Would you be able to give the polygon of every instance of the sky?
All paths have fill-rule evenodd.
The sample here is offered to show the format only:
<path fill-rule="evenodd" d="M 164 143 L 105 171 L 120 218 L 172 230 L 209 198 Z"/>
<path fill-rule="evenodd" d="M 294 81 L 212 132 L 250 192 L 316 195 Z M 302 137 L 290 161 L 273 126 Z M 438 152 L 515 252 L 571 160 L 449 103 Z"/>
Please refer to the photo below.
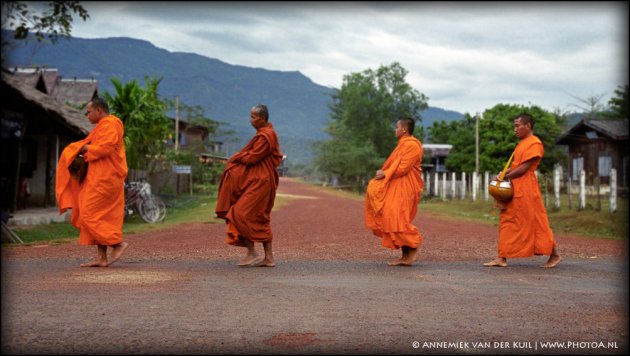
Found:
<path fill-rule="evenodd" d="M 537 105 L 549 111 L 580 112 L 588 108 L 588 98 L 600 98 L 599 104 L 606 105 L 620 85 L 628 85 L 628 3 L 624 1 L 608 2 L 343 2 L 234 2 L 81 2 L 91 15 L 87 22 L 75 17 L 71 36 L 84 38 L 130 37 L 149 41 L 157 47 L 173 52 L 195 53 L 231 64 L 282 71 L 299 71 L 315 83 L 340 89 L 346 75 L 399 62 L 408 72 L 406 80 L 414 89 L 428 97 L 429 106 L 473 114 L 501 104 Z"/>

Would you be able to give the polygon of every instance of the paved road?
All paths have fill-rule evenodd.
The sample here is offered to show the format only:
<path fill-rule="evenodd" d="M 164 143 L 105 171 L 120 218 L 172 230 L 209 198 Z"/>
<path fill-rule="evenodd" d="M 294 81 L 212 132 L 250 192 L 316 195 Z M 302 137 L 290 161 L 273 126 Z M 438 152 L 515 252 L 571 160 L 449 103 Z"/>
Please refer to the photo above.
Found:
<path fill-rule="evenodd" d="M 329 226 L 346 222 L 335 207 L 360 216 L 361 203 L 283 182 L 281 192 L 317 199 L 296 198 L 284 203 L 273 216 L 295 226 L 307 208 L 326 210 L 336 218 L 323 227 L 321 222 L 309 226 L 307 233 L 277 225 L 277 268 L 239 268 L 234 265 L 239 255 L 220 238 L 207 238 L 225 226 L 201 224 L 177 228 L 169 232 L 128 235 L 131 247 L 124 259 L 109 268 L 77 268 L 89 255 L 84 247 L 71 244 L 57 246 L 2 248 L 2 354 L 455 354 L 624 354 L 628 352 L 628 255 L 604 254 L 593 256 L 572 243 L 562 264 L 552 270 L 538 268 L 545 258 L 510 260 L 510 268 L 481 268 L 486 256 L 439 259 L 428 250 L 414 267 L 390 267 L 385 264 L 391 253 L 383 250 L 369 234 L 358 239 L 361 250 L 350 244 L 345 254 L 338 235 L 327 237 Z M 424 249 L 439 250 L 441 228 L 457 239 L 463 236 L 452 232 L 453 222 L 431 230 L 426 222 Z M 497 246 L 492 236 L 478 243 L 483 254 Z M 317 240 L 316 247 L 305 249 L 298 238 Z M 462 231 L 485 230 L 475 224 L 461 227 Z M 280 238 L 293 232 L 291 241 Z M 354 228 L 359 236 L 366 232 Z"/>

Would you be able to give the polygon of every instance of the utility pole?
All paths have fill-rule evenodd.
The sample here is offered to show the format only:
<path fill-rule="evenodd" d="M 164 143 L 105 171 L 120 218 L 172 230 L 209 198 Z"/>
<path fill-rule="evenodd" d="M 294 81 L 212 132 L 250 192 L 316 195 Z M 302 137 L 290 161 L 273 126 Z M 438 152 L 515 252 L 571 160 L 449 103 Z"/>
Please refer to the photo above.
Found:
<path fill-rule="evenodd" d="M 475 139 L 476 137 L 475 164 L 475 172 L 479 173 L 479 131 L 480 113 L 476 113 L 476 132 Z"/>
<path fill-rule="evenodd" d="M 175 103 L 175 147 L 175 151 L 178 151 L 179 137 L 179 123 L 178 108 L 178 104 L 179 100 L 178 96 L 176 96 Z"/>

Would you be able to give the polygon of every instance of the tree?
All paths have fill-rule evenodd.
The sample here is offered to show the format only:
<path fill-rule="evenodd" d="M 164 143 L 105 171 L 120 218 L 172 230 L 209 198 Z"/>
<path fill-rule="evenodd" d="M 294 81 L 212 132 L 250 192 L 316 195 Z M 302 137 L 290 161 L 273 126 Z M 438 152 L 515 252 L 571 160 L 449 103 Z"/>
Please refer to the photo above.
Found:
<path fill-rule="evenodd" d="M 145 77 L 145 88 L 141 88 L 135 80 L 129 82 L 124 85 L 116 77 L 111 80 L 115 88 L 115 97 L 108 93 L 104 95 L 112 112 L 122 120 L 125 126 L 125 141 L 128 167 L 135 169 L 145 169 L 152 171 L 155 166 L 164 155 L 166 147 L 166 140 L 173 124 L 166 113 L 169 107 L 169 100 L 162 100 L 158 97 L 157 90 L 161 79 Z"/>
<path fill-rule="evenodd" d="M 624 86 L 619 85 L 617 89 L 614 92 L 615 96 L 610 99 L 608 103 L 609 105 L 609 110 L 605 116 L 610 118 L 621 119 L 629 119 L 628 112 L 629 105 L 628 98 L 628 86 L 627 84 Z"/>
<path fill-rule="evenodd" d="M 420 111 L 426 108 L 428 98 L 411 87 L 405 80 L 407 72 L 398 62 L 387 66 L 382 66 L 375 70 L 369 69 L 359 73 L 352 73 L 344 76 L 341 88 L 332 98 L 330 105 L 330 119 L 326 129 L 332 139 L 320 144 L 317 149 L 316 165 L 323 173 L 337 175 L 343 182 L 355 184 L 361 189 L 367 178 L 380 166 L 396 145 L 396 140 L 393 130 L 395 122 L 401 117 L 410 117 L 421 123 Z"/>
<path fill-rule="evenodd" d="M 77 14 L 82 20 L 86 21 L 89 17 L 87 10 L 81 5 L 79 1 L 52 1 L 46 4 L 44 8 L 41 12 L 34 9 L 31 3 L 16 1 L 2 1 L 2 29 L 14 28 L 14 32 L 13 39 L 20 41 L 29 39 L 29 34 L 33 33 L 38 42 L 42 43 L 48 40 L 52 43 L 57 42 L 60 37 L 70 38 L 73 19 L 72 14 Z M 5 52 L 11 45 L 11 39 L 2 35 L 2 58 L 4 63 Z"/>
<path fill-rule="evenodd" d="M 596 118 L 602 115 L 605 111 L 605 105 L 600 103 L 600 102 L 605 95 L 604 93 L 597 95 L 593 95 L 584 99 L 571 95 L 571 96 L 583 104 L 578 105 L 574 104 L 571 105 L 581 109 L 585 113 L 588 118 Z"/>
<path fill-rule="evenodd" d="M 517 144 L 518 140 L 513 131 L 513 119 L 521 113 L 530 113 L 534 118 L 534 134 L 540 138 L 544 146 L 545 154 L 539 168 L 544 173 L 552 171 L 554 163 L 562 162 L 566 158 L 564 153 L 555 143 L 565 119 L 563 115 L 549 113 L 536 106 L 497 104 L 496 106 L 484 112 L 479 123 L 480 146 L 479 153 L 480 172 L 487 171 L 497 173 L 503 168 Z M 454 145 L 445 162 L 446 168 L 450 171 L 474 172 L 475 168 L 475 118 L 466 112 L 463 119 L 446 124 L 434 124 L 431 128 L 431 136 L 435 135 L 445 142 Z"/>

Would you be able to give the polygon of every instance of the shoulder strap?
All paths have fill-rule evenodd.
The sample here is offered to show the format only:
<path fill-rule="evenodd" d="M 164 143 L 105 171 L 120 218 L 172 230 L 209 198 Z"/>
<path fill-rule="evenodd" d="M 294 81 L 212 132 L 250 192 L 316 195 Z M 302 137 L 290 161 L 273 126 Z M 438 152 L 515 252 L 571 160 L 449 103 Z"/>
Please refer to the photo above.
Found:
<path fill-rule="evenodd" d="M 503 170 L 498 177 L 499 181 L 503 181 L 503 179 L 510 164 L 513 158 L 515 151 L 514 151 L 506 164 Z"/>

